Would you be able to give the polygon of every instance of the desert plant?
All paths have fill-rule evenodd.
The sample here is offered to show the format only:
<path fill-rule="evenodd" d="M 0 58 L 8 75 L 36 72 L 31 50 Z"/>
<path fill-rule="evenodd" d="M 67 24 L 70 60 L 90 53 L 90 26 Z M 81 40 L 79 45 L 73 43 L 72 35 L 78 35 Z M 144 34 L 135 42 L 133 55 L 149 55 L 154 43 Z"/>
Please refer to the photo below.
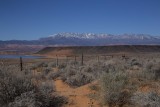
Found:
<path fill-rule="evenodd" d="M 65 82 L 72 86 L 80 86 L 84 85 L 93 81 L 94 79 L 93 75 L 87 73 L 81 72 L 80 72 L 76 73 L 76 74 L 72 76 L 67 78 Z"/>
<path fill-rule="evenodd" d="M 129 99 L 131 95 L 131 93 L 126 89 L 128 84 L 128 78 L 126 74 L 127 73 L 125 73 L 121 71 L 117 72 L 110 72 L 105 74 L 101 79 L 101 87 L 102 91 L 103 99 L 104 104 L 108 104 L 110 107 L 115 106 L 124 106 L 122 105 L 127 104 L 129 103 Z"/>
<path fill-rule="evenodd" d="M 39 105 L 39 107 L 52 107 L 56 106 L 54 107 L 60 107 L 65 101 L 66 103 L 66 99 L 63 97 L 57 95 L 56 93 L 52 94 L 54 91 L 55 93 L 55 89 L 53 83 L 51 82 L 45 81 L 47 82 L 43 82 L 40 84 L 39 85 L 36 89 L 35 92 L 36 90 L 36 96 L 35 96 L 37 103 L 36 101 L 36 105 Z"/>
<path fill-rule="evenodd" d="M 9 67 L 10 68 L 0 69 L 0 106 L 3 107 L 42 107 L 54 107 L 54 106 L 58 107 L 62 105 L 65 100 L 64 98 L 54 93 L 55 91 L 55 89 L 53 83 L 48 81 L 41 83 L 41 82 L 38 84 L 33 83 L 33 78 L 32 74 L 28 73 L 27 72 L 26 74 L 27 70 L 24 72 L 25 71 L 20 72 L 19 70 L 18 72 L 16 68 L 9 69 L 11 68 Z"/>
<path fill-rule="evenodd" d="M 23 93 L 30 91 L 34 89 L 34 86 L 31 81 L 31 77 L 30 75 L 26 75 L 21 72 L 13 72 L 5 71 L 1 70 L 0 73 L 1 71 L 0 86 L 0 104 L 8 104 L 10 102 L 14 101 L 14 98 L 21 95 Z"/>
<path fill-rule="evenodd" d="M 98 91 L 99 90 L 99 86 L 98 86 L 94 84 L 90 85 L 89 84 L 89 88 L 92 90 Z"/>
<path fill-rule="evenodd" d="M 61 71 L 62 72 L 61 75 L 62 73 L 61 78 L 62 80 L 72 86 L 81 86 L 86 84 L 89 83 L 94 80 L 94 75 L 90 73 L 86 72 L 85 73 L 83 69 L 86 67 L 80 66 L 82 67 L 70 66 L 68 65 L 66 68 Z"/>
<path fill-rule="evenodd" d="M 54 62 L 49 62 L 48 65 L 48 67 L 56 67 L 56 63 Z"/>
<path fill-rule="evenodd" d="M 57 72 L 50 72 L 47 76 L 48 79 L 55 79 L 59 77 L 60 77 L 63 72 L 59 71 Z"/>
<path fill-rule="evenodd" d="M 150 79 L 158 80 L 160 77 L 160 64 L 159 63 L 153 64 L 154 63 L 150 63 L 146 64 L 146 65 L 144 69 L 144 72 L 149 75 L 146 76 L 151 78 Z"/>
<path fill-rule="evenodd" d="M 35 69 L 39 68 L 48 67 L 48 63 L 46 62 L 39 62 L 35 63 L 31 65 L 30 64 L 30 69 Z"/>
<path fill-rule="evenodd" d="M 142 63 L 141 65 L 137 59 L 132 59 L 131 62 L 131 66 L 137 65 L 138 66 L 142 66 Z"/>
<path fill-rule="evenodd" d="M 154 92 L 142 93 L 143 92 L 138 92 L 134 94 L 131 98 L 132 103 L 136 105 L 136 106 L 145 107 L 159 107 L 160 103 L 160 95 L 159 97 L 158 93 Z"/>
<path fill-rule="evenodd" d="M 59 69 L 64 69 L 66 67 L 66 63 L 60 63 L 58 66 Z"/>
<path fill-rule="evenodd" d="M 8 107 L 38 107 L 38 105 L 36 106 L 35 92 L 31 91 L 23 93 L 21 95 L 16 97 L 12 103 L 11 101 L 8 105 Z"/>

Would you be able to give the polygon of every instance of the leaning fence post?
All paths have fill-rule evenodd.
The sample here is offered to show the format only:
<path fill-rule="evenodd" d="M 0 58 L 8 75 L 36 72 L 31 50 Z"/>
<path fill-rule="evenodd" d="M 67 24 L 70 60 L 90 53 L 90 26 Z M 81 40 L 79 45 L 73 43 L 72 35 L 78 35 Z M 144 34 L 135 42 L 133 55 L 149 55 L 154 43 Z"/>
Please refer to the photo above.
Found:
<path fill-rule="evenodd" d="M 20 70 L 22 71 L 23 70 L 23 66 L 22 57 L 20 57 Z"/>
<path fill-rule="evenodd" d="M 82 54 L 81 65 L 83 65 L 83 52 Z"/>

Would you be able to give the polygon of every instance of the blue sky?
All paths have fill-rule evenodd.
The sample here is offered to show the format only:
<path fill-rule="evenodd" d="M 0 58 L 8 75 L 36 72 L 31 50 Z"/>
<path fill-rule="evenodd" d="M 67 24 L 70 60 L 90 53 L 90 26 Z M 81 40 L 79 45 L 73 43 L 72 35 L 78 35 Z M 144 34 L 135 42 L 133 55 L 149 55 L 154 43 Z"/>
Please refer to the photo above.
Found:
<path fill-rule="evenodd" d="M 88 33 L 100 33 L 115 34 L 134 33 L 139 34 L 137 33 L 149 34 L 157 36 L 160 36 L 160 0 L 0 0 L 0 40 L 9 40 L 13 39 L 22 40 L 32 40 L 37 39 L 41 37 L 46 37 L 50 35 L 62 32 Z"/>

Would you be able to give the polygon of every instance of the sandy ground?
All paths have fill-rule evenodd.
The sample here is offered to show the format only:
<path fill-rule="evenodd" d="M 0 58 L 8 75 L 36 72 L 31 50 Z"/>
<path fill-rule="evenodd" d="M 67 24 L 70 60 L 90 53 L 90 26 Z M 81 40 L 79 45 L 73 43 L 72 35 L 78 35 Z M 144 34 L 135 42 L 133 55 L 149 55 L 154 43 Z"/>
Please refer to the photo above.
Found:
<path fill-rule="evenodd" d="M 59 94 L 68 98 L 68 104 L 64 105 L 64 107 L 100 107 L 100 106 L 97 101 L 96 101 L 93 99 L 88 97 L 87 95 L 93 93 L 94 95 L 94 91 L 91 91 L 88 86 L 89 86 L 88 84 L 77 88 L 73 88 L 66 84 L 61 80 L 57 79 L 59 80 L 55 80 L 55 83 L 56 89 Z"/>

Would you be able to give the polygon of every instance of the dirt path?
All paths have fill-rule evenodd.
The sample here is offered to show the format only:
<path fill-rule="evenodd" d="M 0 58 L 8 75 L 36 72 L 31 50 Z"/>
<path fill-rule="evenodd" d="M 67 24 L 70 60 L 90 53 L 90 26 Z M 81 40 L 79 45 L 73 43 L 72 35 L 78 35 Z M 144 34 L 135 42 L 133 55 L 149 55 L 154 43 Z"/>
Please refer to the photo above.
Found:
<path fill-rule="evenodd" d="M 62 82 L 62 80 L 55 80 L 55 83 L 56 89 L 59 94 L 64 96 L 68 98 L 69 102 L 68 100 L 68 104 L 64 105 L 64 107 L 100 107 L 98 103 L 98 102 L 93 99 L 89 98 L 87 95 L 91 93 L 95 93 L 89 89 L 88 85 L 85 85 L 81 87 L 76 88 L 72 88 L 68 85 Z"/>

